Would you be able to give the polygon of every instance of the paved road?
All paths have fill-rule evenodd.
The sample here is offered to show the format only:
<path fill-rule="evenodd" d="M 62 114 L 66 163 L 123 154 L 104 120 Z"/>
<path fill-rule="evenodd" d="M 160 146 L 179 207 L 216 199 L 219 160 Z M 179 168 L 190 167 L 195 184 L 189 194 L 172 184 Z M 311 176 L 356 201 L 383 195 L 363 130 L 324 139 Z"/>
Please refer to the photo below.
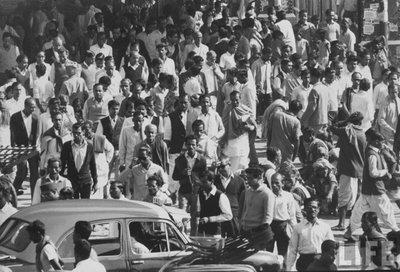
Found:
<path fill-rule="evenodd" d="M 344 243 L 343 232 L 334 231 L 334 235 L 336 240 L 340 242 L 340 247 L 339 252 L 337 257 L 337 261 L 339 269 L 344 270 L 349 269 L 355 269 L 359 268 L 360 260 L 358 248 L 358 244 L 350 244 Z M 28 182 L 24 182 L 23 186 L 26 188 L 23 195 L 18 197 L 19 206 L 22 210 L 25 207 L 30 205 L 30 191 Z M 265 150 L 265 143 L 260 141 L 256 141 L 256 146 L 258 157 L 261 164 L 265 163 L 266 159 Z M 327 216 L 322 218 L 323 221 L 327 223 L 332 227 L 337 224 L 337 219 L 332 216 Z M 396 214 L 396 221 L 400 223 L 400 211 L 397 205 L 393 204 L 395 208 Z M 355 232 L 356 237 L 362 233 L 361 228 Z M 382 228 L 384 233 L 388 233 L 389 229 Z"/>

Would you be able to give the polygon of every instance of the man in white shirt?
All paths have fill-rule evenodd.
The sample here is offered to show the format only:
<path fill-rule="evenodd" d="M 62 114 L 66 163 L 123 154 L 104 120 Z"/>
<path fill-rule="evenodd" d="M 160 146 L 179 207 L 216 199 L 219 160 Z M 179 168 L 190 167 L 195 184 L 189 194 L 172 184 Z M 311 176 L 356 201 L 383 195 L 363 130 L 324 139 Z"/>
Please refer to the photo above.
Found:
<path fill-rule="evenodd" d="M 95 80 L 96 83 L 99 83 L 100 78 L 104 76 L 108 76 L 109 77 L 111 81 L 111 85 L 108 86 L 107 91 L 114 99 L 119 93 L 120 95 L 120 85 L 122 78 L 120 73 L 115 69 L 115 65 L 114 60 L 112 56 L 110 56 L 105 58 L 105 68 L 96 73 Z"/>
<path fill-rule="evenodd" d="M 76 272 L 85 272 L 89 271 L 94 272 L 106 272 L 106 270 L 104 266 L 99 262 L 94 260 L 90 257 L 92 249 L 91 245 L 90 244 L 87 240 L 80 240 L 75 242 L 74 250 L 74 254 L 76 263 L 76 267 L 71 271 Z"/>
<path fill-rule="evenodd" d="M 204 123 L 204 130 L 206 134 L 209 138 L 217 143 L 222 137 L 225 133 L 225 129 L 223 124 L 222 119 L 218 113 L 212 108 L 210 97 L 207 95 L 200 95 L 199 100 L 201 107 L 201 112 L 197 116 L 197 120 L 202 120 Z"/>
<path fill-rule="evenodd" d="M 26 91 L 24 87 L 20 83 L 16 82 L 15 82 L 11 85 L 13 97 L 3 102 L 3 107 L 7 109 L 9 111 L 10 115 L 10 116 L 19 111 L 23 110 L 24 106 L 24 102 L 26 97 Z"/>
<path fill-rule="evenodd" d="M 11 189 L 9 184 L 4 180 L 0 180 L 0 226 L 4 222 L 11 216 L 18 211 L 17 209 L 13 207 L 9 201 L 11 195 Z"/>
<path fill-rule="evenodd" d="M 53 85 L 46 76 L 46 66 L 43 64 L 39 64 L 37 65 L 36 66 L 36 73 L 37 79 L 34 81 L 33 86 L 33 98 L 35 98 L 38 103 L 37 103 L 40 110 L 42 112 L 46 111 L 48 106 L 49 99 L 51 99 L 55 95 L 54 91 L 54 87 Z"/>
<path fill-rule="evenodd" d="M 271 228 L 274 234 L 274 240 L 276 241 L 279 255 L 286 256 L 292 229 L 293 229 L 297 222 L 296 219 L 296 204 L 293 195 L 289 192 L 283 190 L 283 177 L 280 173 L 276 173 L 272 175 L 271 182 L 271 186 L 272 190 L 275 195 L 275 203 L 273 220 L 271 224 Z"/>
<path fill-rule="evenodd" d="M 224 79 L 224 75 L 218 65 L 219 64 L 215 64 L 217 56 L 215 52 L 211 50 L 211 51 L 207 52 L 207 56 L 206 61 L 201 70 L 204 76 L 205 81 L 204 84 L 206 88 L 206 93 L 213 94 L 217 94 L 215 93 L 219 91 L 220 82 Z"/>
<path fill-rule="evenodd" d="M 235 39 L 233 39 L 229 41 L 228 46 L 228 51 L 221 55 L 219 65 L 222 71 L 225 72 L 229 69 L 236 67 L 236 63 L 234 57 L 235 54 L 237 49 L 238 43 Z"/>
<path fill-rule="evenodd" d="M 327 37 L 327 40 L 330 42 L 336 41 L 339 39 L 340 33 L 340 28 L 339 24 L 334 21 L 335 16 L 335 12 L 333 10 L 329 9 L 325 11 L 326 17 L 326 24 L 325 28 Z"/>
<path fill-rule="evenodd" d="M 165 43 L 161 43 L 156 46 L 158 52 L 158 56 L 162 61 L 162 65 L 160 71 L 162 73 L 164 73 L 176 76 L 175 63 L 172 59 L 167 56 L 167 46 Z"/>
<path fill-rule="evenodd" d="M 347 51 L 354 51 L 354 46 L 356 42 L 356 37 L 354 33 L 349 29 L 351 22 L 349 18 L 344 18 L 342 23 L 341 26 L 341 33 L 339 37 L 339 41 L 345 44 L 347 48 Z"/>
<path fill-rule="evenodd" d="M 97 43 L 93 45 L 90 47 L 90 51 L 94 52 L 95 56 L 99 53 L 103 53 L 105 57 L 109 56 L 113 56 L 113 51 L 112 47 L 106 44 L 106 34 L 103 32 L 99 32 L 97 35 Z"/>
<path fill-rule="evenodd" d="M 321 254 L 321 245 L 324 240 L 335 240 L 333 234 L 329 225 L 318 218 L 320 204 L 318 200 L 311 198 L 305 200 L 304 206 L 306 213 L 306 219 L 295 226 L 290 240 L 289 245 L 286 262 L 286 271 L 294 271 L 294 266 L 298 252 L 300 256 L 297 261 L 296 266 L 297 271 L 306 271 L 307 267 L 313 262 L 315 258 Z"/>
<path fill-rule="evenodd" d="M 30 78 L 29 79 L 31 89 L 33 86 L 33 82 L 37 79 L 36 70 L 36 65 L 39 64 L 44 64 L 46 67 L 46 77 L 50 79 L 51 65 L 45 62 L 45 53 L 42 51 L 40 51 L 36 56 L 36 62 L 32 63 L 28 66 L 28 70 Z"/>
<path fill-rule="evenodd" d="M 284 44 L 289 45 L 290 45 L 293 51 L 292 53 L 296 53 L 296 45 L 294 33 L 292 25 L 286 18 L 286 14 L 284 10 L 281 10 L 277 12 L 277 21 L 275 24 L 276 29 L 282 32 L 284 36 L 283 39 Z"/>
<path fill-rule="evenodd" d="M 61 169 L 61 163 L 59 159 L 57 158 L 50 158 L 47 163 L 47 175 L 39 179 L 36 183 L 34 190 L 32 201 L 32 206 L 41 202 L 41 195 L 42 193 L 41 186 L 48 183 L 53 183 L 57 187 L 57 191 L 60 192 L 60 190 L 66 187 L 72 187 L 71 183 L 67 178 L 63 177 L 59 174 Z"/>
<path fill-rule="evenodd" d="M 206 59 L 206 55 L 209 50 L 208 46 L 207 46 L 202 43 L 202 39 L 203 35 L 200 31 L 196 31 L 194 34 L 194 43 L 187 44 L 184 49 L 182 53 L 182 55 L 181 62 L 182 60 L 181 66 L 183 67 L 187 59 L 188 54 L 192 51 L 193 51 L 204 59 Z"/>

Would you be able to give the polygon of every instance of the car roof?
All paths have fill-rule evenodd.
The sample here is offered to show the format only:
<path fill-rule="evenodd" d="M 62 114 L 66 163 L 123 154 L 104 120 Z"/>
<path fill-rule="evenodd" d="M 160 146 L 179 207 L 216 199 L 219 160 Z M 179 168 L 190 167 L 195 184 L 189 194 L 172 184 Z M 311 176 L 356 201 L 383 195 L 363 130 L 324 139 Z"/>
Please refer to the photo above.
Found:
<path fill-rule="evenodd" d="M 140 201 L 128 201 L 105 199 L 82 199 L 78 200 L 65 200 L 45 202 L 25 208 L 13 215 L 12 217 L 22 219 L 31 222 L 38 219 L 41 220 L 46 224 L 46 217 L 52 220 L 51 224 L 56 223 L 58 218 L 66 220 L 66 216 L 71 215 L 74 221 L 83 220 L 90 221 L 104 219 L 138 217 L 151 218 L 170 219 L 168 213 L 162 208 L 154 204 Z M 83 217 L 83 219 L 77 219 Z"/>

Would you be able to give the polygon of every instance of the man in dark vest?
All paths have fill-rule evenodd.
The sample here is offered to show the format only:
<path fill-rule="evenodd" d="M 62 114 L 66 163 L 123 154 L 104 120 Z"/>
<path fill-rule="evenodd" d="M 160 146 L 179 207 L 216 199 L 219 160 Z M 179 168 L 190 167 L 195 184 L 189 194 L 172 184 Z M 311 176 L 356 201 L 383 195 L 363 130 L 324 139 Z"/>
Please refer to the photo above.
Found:
<path fill-rule="evenodd" d="M 343 237 L 350 241 L 356 241 L 352 234 L 355 230 L 361 226 L 361 219 L 364 212 L 369 211 L 376 212 L 379 217 L 387 227 L 394 231 L 399 231 L 396 221 L 392 204 L 386 192 L 384 181 L 389 180 L 393 177 L 389 173 L 387 165 L 381 151 L 384 138 L 382 135 L 371 128 L 365 133 L 368 144 L 365 153 L 363 179 L 360 196 L 356 202 L 351 215 L 349 226 Z"/>
<path fill-rule="evenodd" d="M 131 51 L 129 56 L 125 57 L 124 61 L 124 65 L 121 68 L 121 74 L 126 76 L 123 77 L 131 80 L 131 82 L 134 82 L 141 79 L 147 81 L 148 77 L 148 70 L 147 65 L 145 66 L 144 60 L 141 56 L 138 51 Z"/>
<path fill-rule="evenodd" d="M 39 133 L 39 117 L 34 112 L 36 109 L 36 101 L 32 98 L 26 98 L 24 105 L 24 109 L 12 115 L 10 119 L 11 146 L 15 147 L 16 146 L 35 146 L 38 151 L 40 150 Z M 22 184 L 27 175 L 28 170 L 27 161 L 29 166 L 30 178 L 31 195 L 33 194 L 33 190 L 39 177 L 39 152 L 38 154 L 29 159 L 17 165 L 17 173 L 14 182 L 14 186 L 18 194 L 23 194 L 21 187 Z M 5 137 L 3 134 L 0 137 Z"/>
<path fill-rule="evenodd" d="M 109 165 L 110 173 L 114 170 L 116 175 L 119 174 L 116 167 L 117 157 L 118 157 L 119 139 L 125 118 L 118 116 L 117 114 L 120 108 L 120 103 L 115 100 L 110 100 L 108 103 L 108 109 L 109 115 L 101 119 L 98 125 L 96 130 L 96 134 L 103 135 L 106 137 L 109 142 L 113 145 L 114 149 L 114 155 Z"/>
<path fill-rule="evenodd" d="M 232 225 L 232 213 L 230 203 L 228 197 L 223 192 L 219 191 L 213 183 L 214 183 L 215 176 L 213 172 L 209 171 L 201 174 L 200 181 L 199 199 L 200 201 L 200 216 L 198 232 L 199 234 L 212 235 L 220 235 L 224 237 L 232 237 L 233 232 Z"/>
<path fill-rule="evenodd" d="M 174 111 L 167 116 L 164 120 L 164 140 L 169 148 L 170 160 L 170 175 L 173 172 L 175 164 L 175 160 L 181 152 L 189 126 L 188 121 L 188 114 L 189 98 L 187 94 L 180 96 Z M 179 185 L 172 180 L 169 190 L 173 194 L 178 190 Z M 174 197 L 173 195 L 171 197 L 174 201 Z"/>
<path fill-rule="evenodd" d="M 196 151 L 198 143 L 197 138 L 193 135 L 186 136 L 186 152 L 181 153 L 176 159 L 172 177 L 173 180 L 179 181 L 179 208 L 189 210 L 191 217 L 191 236 L 196 235 L 197 227 L 197 220 L 196 216 L 198 211 L 197 207 L 198 199 L 198 184 L 197 184 L 199 175 L 207 170 L 207 165 L 205 157 L 200 154 Z"/>
<path fill-rule="evenodd" d="M 224 193 L 228 197 L 230 204 L 233 216 L 232 220 L 233 232 L 233 237 L 239 233 L 239 221 L 238 217 L 239 207 L 239 201 L 241 193 L 245 190 L 245 181 L 241 174 L 241 171 L 233 172 L 230 167 L 230 163 L 228 159 L 223 159 L 220 163 L 217 170 L 217 174 L 215 177 L 214 184 L 218 190 Z"/>

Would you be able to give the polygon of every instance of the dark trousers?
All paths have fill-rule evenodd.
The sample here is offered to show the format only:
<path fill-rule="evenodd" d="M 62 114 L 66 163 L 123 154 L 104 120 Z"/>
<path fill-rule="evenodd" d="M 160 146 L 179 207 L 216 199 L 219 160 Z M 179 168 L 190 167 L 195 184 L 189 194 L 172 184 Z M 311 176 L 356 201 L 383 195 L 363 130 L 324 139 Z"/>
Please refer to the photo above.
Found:
<path fill-rule="evenodd" d="M 29 172 L 30 174 L 29 179 L 31 192 L 31 196 L 33 196 L 33 192 L 37 181 L 39 177 L 39 162 L 40 158 L 39 155 L 36 155 L 26 161 L 22 162 L 21 163 L 17 165 L 17 169 L 16 176 L 13 183 L 16 190 L 22 189 L 21 188 L 22 184 L 26 177 L 28 172 L 28 165 L 29 167 Z"/>
<path fill-rule="evenodd" d="M 74 199 L 80 199 L 78 198 L 85 199 L 89 199 L 90 197 L 92 185 L 91 183 L 84 183 L 82 184 L 73 184 L 74 195 Z"/>
<path fill-rule="evenodd" d="M 282 221 L 274 220 L 271 224 L 271 228 L 273 233 L 274 233 L 274 240 L 277 244 L 278 254 L 284 256 L 286 255 L 290 239 L 287 234 L 286 229 L 288 222 L 286 221 Z"/>
<path fill-rule="evenodd" d="M 249 157 L 249 165 L 257 165 L 259 164 L 258 160 L 257 153 L 255 146 L 255 142 L 257 134 L 257 127 L 254 131 L 250 131 L 249 134 L 249 150 L 250 148 Z"/>
<path fill-rule="evenodd" d="M 243 231 L 243 233 L 248 240 L 252 243 L 254 248 L 258 250 L 265 250 L 271 252 L 273 252 L 274 246 L 274 235 L 269 224 L 264 224 L 262 225 L 249 230 Z"/>
<path fill-rule="evenodd" d="M 312 263 L 319 254 L 300 254 L 300 255 L 296 263 L 296 267 L 297 271 L 307 271 L 308 266 Z"/>

